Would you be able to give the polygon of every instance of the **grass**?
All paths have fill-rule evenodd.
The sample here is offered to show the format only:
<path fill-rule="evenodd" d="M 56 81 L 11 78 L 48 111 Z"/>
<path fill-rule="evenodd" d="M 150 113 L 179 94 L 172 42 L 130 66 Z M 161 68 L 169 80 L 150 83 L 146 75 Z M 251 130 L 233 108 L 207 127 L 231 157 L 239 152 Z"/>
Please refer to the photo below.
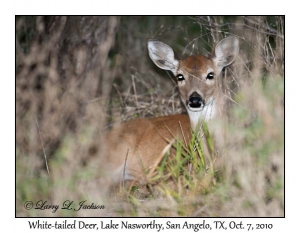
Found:
<path fill-rule="evenodd" d="M 159 216 L 240 217 L 248 216 L 257 217 L 284 216 L 284 50 L 284 21 L 282 17 L 269 17 L 209 17 L 170 17 L 125 17 L 121 17 L 115 21 L 105 17 L 96 19 L 102 24 L 86 24 L 86 30 L 99 31 L 85 42 L 86 34 L 78 34 L 78 38 L 72 38 L 72 30 L 82 18 L 64 21 L 62 17 L 21 17 L 17 18 L 16 136 L 16 216 L 62 216 L 66 217 L 97 216 Z M 204 140 L 197 141 L 194 134 L 189 145 L 175 140 L 169 146 L 176 154 L 163 153 L 154 170 L 148 171 L 148 183 L 144 186 L 129 183 L 122 189 L 107 197 L 103 195 L 105 188 L 101 182 L 105 166 L 102 162 L 104 148 L 102 144 L 103 133 L 114 125 L 136 118 L 161 116 L 186 112 L 180 101 L 173 78 L 154 66 L 148 57 L 145 45 L 148 38 L 157 38 L 165 42 L 179 52 L 183 52 L 180 57 L 209 51 L 214 39 L 222 38 L 226 34 L 235 34 L 240 40 L 241 47 L 238 59 L 223 72 L 222 79 L 226 115 L 210 124 L 204 125 Z M 77 211 L 58 210 L 53 214 L 52 210 L 24 209 L 25 201 L 39 202 L 39 199 L 62 206 L 66 200 L 74 201 L 73 205 L 85 200 L 89 203 L 105 204 L 105 209 Z M 101 59 L 96 54 L 90 55 L 93 49 L 97 51 L 97 43 L 104 44 L 106 38 L 108 47 L 103 47 Z M 107 28 L 116 33 L 106 37 L 95 38 L 108 32 Z M 47 173 L 46 160 L 49 168 Z"/>
<path fill-rule="evenodd" d="M 182 142 L 177 141 L 173 145 L 176 149 L 176 154 L 173 158 L 167 153 L 157 168 L 155 173 L 147 185 L 148 195 L 142 198 L 137 193 L 137 186 L 130 196 L 131 207 L 137 216 L 142 213 L 148 216 L 276 216 L 282 216 L 284 207 L 283 152 L 283 108 L 280 96 L 283 96 L 283 79 L 270 77 L 268 84 L 258 86 L 250 92 L 244 91 L 238 94 L 240 99 L 240 104 L 232 109 L 232 123 L 227 124 L 223 130 L 230 135 L 221 147 L 222 151 L 212 145 L 213 138 L 208 133 L 210 129 L 206 128 L 205 140 L 196 143 L 195 136 L 187 148 Z M 211 155 L 203 154 L 203 142 L 210 148 Z M 213 151 L 217 151 L 218 156 L 214 158 Z M 277 98 L 269 94 L 278 93 Z M 264 102 L 269 104 L 260 106 Z M 189 164 L 193 169 L 189 170 Z M 128 212 L 124 211 L 124 217 Z M 272 96 L 272 101 L 268 100 Z M 165 202 L 169 204 L 161 205 Z"/>

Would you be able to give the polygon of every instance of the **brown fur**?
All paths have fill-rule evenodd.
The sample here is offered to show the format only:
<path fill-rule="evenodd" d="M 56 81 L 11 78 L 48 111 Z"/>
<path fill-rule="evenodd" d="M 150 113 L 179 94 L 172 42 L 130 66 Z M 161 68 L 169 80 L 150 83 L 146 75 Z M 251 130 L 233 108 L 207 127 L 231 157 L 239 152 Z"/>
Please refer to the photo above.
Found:
<path fill-rule="evenodd" d="M 176 138 L 184 142 L 185 140 L 189 143 L 191 129 L 188 115 L 172 115 L 170 116 L 166 116 L 149 119 L 138 119 L 127 122 L 123 124 L 119 127 L 113 130 L 106 135 L 105 144 L 110 146 L 107 149 L 110 156 L 106 157 L 106 161 L 109 166 L 109 170 L 114 170 L 119 168 L 126 164 L 131 173 L 138 177 L 142 178 L 146 170 L 150 168 L 158 158 L 166 146 L 170 143 L 172 139 Z M 127 162 L 126 159 L 127 150 L 128 151 Z"/>

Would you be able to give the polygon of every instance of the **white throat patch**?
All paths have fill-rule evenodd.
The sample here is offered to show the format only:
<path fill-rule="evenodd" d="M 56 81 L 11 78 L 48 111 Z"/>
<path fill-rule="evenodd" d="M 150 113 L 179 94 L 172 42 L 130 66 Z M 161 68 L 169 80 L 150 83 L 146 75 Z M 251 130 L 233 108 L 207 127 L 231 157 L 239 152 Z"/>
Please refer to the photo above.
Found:
<path fill-rule="evenodd" d="M 207 103 L 201 111 L 194 111 L 190 110 L 187 106 L 187 109 L 190 120 L 191 126 L 194 131 L 197 125 L 200 121 L 208 121 L 212 119 L 216 114 L 216 105 L 215 100 L 212 96 L 207 102 Z"/>

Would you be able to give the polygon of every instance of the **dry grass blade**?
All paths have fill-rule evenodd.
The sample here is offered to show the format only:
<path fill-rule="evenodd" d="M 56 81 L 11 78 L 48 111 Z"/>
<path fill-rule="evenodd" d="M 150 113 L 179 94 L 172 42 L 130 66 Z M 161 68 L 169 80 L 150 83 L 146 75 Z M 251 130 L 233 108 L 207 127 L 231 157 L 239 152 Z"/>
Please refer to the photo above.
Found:
<path fill-rule="evenodd" d="M 40 139 L 43 151 L 45 162 L 45 164 L 47 171 L 49 179 L 50 179 L 50 174 L 47 160 L 47 156 L 46 154 L 44 145 L 40 131 L 38 122 L 36 118 L 35 117 L 36 124 L 38 131 L 38 132 Z"/>
<path fill-rule="evenodd" d="M 172 139 L 169 143 L 163 150 L 159 156 L 155 161 L 148 174 L 147 175 L 147 180 L 149 181 L 153 175 L 154 172 L 157 167 L 163 158 L 166 154 L 171 148 L 175 141 L 175 139 Z"/>

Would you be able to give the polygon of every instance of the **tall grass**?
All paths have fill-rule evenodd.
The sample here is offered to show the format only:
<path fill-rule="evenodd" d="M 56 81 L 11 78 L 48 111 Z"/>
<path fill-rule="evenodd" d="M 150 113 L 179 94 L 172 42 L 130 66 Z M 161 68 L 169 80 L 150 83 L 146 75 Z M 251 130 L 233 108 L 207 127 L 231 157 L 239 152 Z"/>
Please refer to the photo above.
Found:
<path fill-rule="evenodd" d="M 17 216 L 235 216 L 284 216 L 284 17 L 279 16 L 257 17 L 203 17 L 50 17 L 17 17 L 16 66 L 17 75 L 16 82 L 16 206 Z M 171 76 L 155 67 L 147 56 L 146 41 L 151 38 L 156 38 L 170 45 L 182 58 L 191 54 L 208 54 L 214 43 L 231 33 L 240 39 L 240 53 L 235 63 L 223 71 L 222 80 L 226 115 L 209 125 L 204 140 L 200 143 L 192 140 L 191 145 L 186 145 L 182 142 L 174 141 L 172 147 L 176 149 L 176 157 L 165 155 L 150 176 L 148 182 L 143 188 L 136 184 L 131 184 L 108 198 L 102 195 L 105 188 L 101 181 L 105 165 L 101 162 L 105 147 L 102 143 L 103 133 L 114 125 L 136 118 L 161 116 L 185 112 L 178 95 L 175 83 Z M 105 209 L 77 211 L 59 210 L 53 214 L 51 210 L 24 210 L 24 202 L 29 200 L 36 202 L 44 199 L 49 204 L 61 204 L 68 199 L 78 203 L 86 199 L 88 203 L 105 204 Z M 215 153 L 203 154 L 201 143 L 208 143 Z"/>

